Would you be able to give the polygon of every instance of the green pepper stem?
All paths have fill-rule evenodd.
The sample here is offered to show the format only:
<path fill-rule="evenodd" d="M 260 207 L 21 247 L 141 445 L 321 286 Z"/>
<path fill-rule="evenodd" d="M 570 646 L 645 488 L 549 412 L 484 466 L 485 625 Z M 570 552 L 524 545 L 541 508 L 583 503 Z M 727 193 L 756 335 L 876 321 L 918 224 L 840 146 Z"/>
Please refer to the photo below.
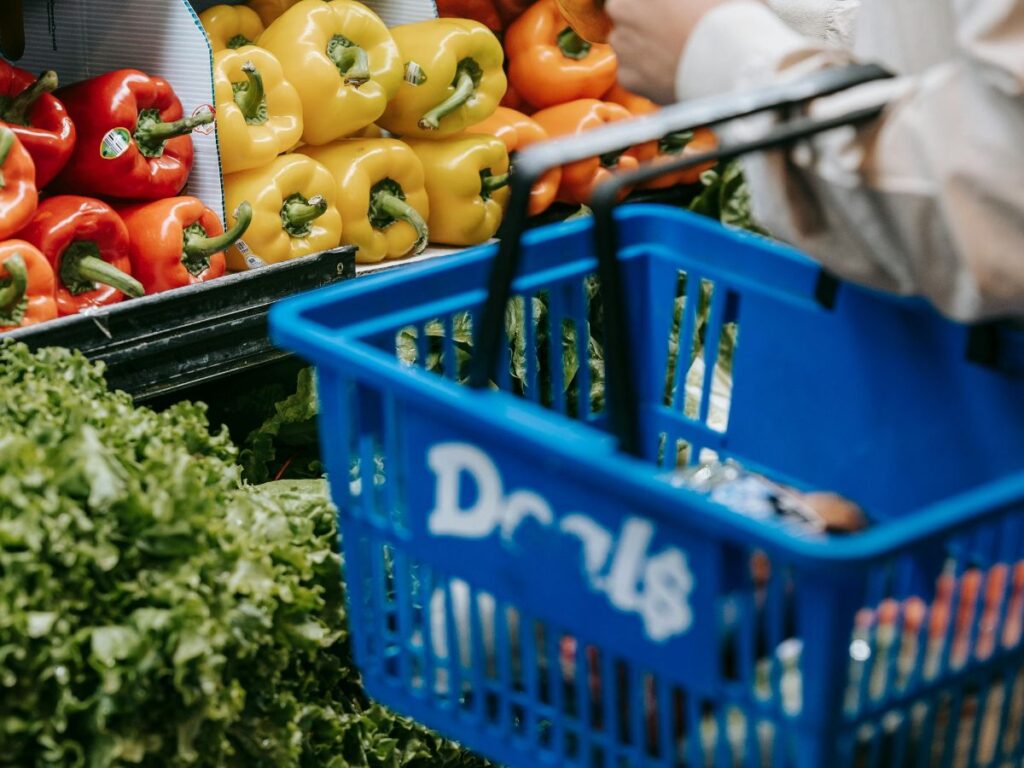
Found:
<path fill-rule="evenodd" d="M 6 180 L 3 170 L 3 166 L 6 162 L 15 143 L 15 134 L 6 126 L 0 126 L 0 189 L 6 188 Z"/>
<path fill-rule="evenodd" d="M 236 49 L 253 44 L 253 41 L 243 35 L 239 34 L 234 36 L 227 41 L 227 47 L 230 49 Z"/>
<path fill-rule="evenodd" d="M 488 173 L 481 173 L 482 192 L 489 194 L 507 186 L 510 182 L 510 173 L 507 172 L 500 175 L 492 175 Z"/>
<path fill-rule="evenodd" d="M 141 152 L 148 157 L 158 157 L 162 154 L 165 142 L 173 138 L 189 134 L 196 128 L 213 123 L 215 119 L 214 113 L 208 109 L 198 114 L 171 122 L 165 122 L 160 117 L 159 111 L 154 109 L 147 109 L 140 113 L 136 129 L 134 134 L 134 138 Z"/>
<path fill-rule="evenodd" d="M 11 283 L 0 290 L 0 316 L 7 316 L 13 314 L 25 297 L 28 286 L 28 277 L 27 268 L 23 257 L 20 252 L 15 252 L 2 263 L 10 277 Z"/>
<path fill-rule="evenodd" d="M 286 232 L 293 237 L 305 237 L 310 234 L 312 223 L 326 213 L 328 208 L 327 200 L 321 195 L 317 195 L 307 200 L 300 194 L 296 194 L 286 200 L 280 212 L 283 227 Z"/>
<path fill-rule="evenodd" d="M 669 134 L 659 141 L 659 152 L 662 154 L 677 154 L 683 151 L 694 139 L 694 133 L 691 131 L 686 131 Z"/>
<path fill-rule="evenodd" d="M 582 60 L 588 57 L 592 47 L 591 44 L 578 35 L 571 27 L 568 27 L 558 35 L 557 44 L 563 56 L 575 60 Z"/>
<path fill-rule="evenodd" d="M 77 260 L 73 268 L 76 274 L 81 280 L 110 286 L 130 297 L 135 298 L 143 296 L 145 292 L 143 285 L 134 278 L 100 258 L 95 256 L 85 256 Z"/>
<path fill-rule="evenodd" d="M 261 124 L 266 121 L 265 88 L 262 76 L 251 61 L 246 61 L 242 67 L 242 71 L 247 78 L 247 82 L 239 84 L 234 89 L 234 99 L 248 124 L 257 123 Z"/>
<path fill-rule="evenodd" d="M 412 253 L 416 255 L 420 254 L 427 246 L 429 234 L 428 225 L 419 212 L 405 200 L 387 189 L 383 188 L 373 191 L 371 199 L 371 216 L 385 216 L 395 220 L 405 221 L 415 229 L 417 237 Z"/>
<path fill-rule="evenodd" d="M 345 79 L 346 84 L 358 88 L 371 79 L 368 56 L 365 50 L 343 36 L 337 35 L 331 41 L 328 46 L 327 53 Z"/>
<path fill-rule="evenodd" d="M 463 106 L 476 93 L 477 83 L 471 72 L 461 67 L 457 74 L 454 92 L 444 101 L 425 114 L 419 121 L 419 127 L 424 130 L 439 130 L 441 120 Z"/>
<path fill-rule="evenodd" d="M 220 235 L 210 237 L 200 234 L 186 231 L 183 237 L 182 259 L 184 263 L 204 261 L 205 265 L 204 269 L 208 267 L 208 258 L 228 248 L 238 241 L 246 232 L 253 218 L 252 206 L 247 202 L 242 202 L 234 213 L 235 223 L 231 228 Z"/>
<path fill-rule="evenodd" d="M 29 125 L 28 114 L 42 95 L 54 92 L 59 87 L 59 81 L 57 73 L 53 71 L 46 71 L 31 85 L 14 98 L 0 116 L 6 122 L 21 125 Z"/>

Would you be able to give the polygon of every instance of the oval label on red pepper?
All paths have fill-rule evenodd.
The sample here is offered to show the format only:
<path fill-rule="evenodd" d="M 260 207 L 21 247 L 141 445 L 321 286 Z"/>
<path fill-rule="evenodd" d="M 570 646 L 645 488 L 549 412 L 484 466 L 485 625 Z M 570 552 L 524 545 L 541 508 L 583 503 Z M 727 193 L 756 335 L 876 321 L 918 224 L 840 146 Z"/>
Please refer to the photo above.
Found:
<path fill-rule="evenodd" d="M 201 105 L 195 109 L 191 116 L 194 118 L 208 113 L 216 115 L 216 109 L 211 105 Z M 203 125 L 196 126 L 194 130 L 197 133 L 203 135 L 209 135 L 213 133 L 215 129 L 215 123 L 211 122 Z"/>
<path fill-rule="evenodd" d="M 110 130 L 106 133 L 101 141 L 100 150 L 101 157 L 109 160 L 118 158 L 128 151 L 132 143 L 132 137 L 130 132 L 125 128 L 119 127 Z"/>

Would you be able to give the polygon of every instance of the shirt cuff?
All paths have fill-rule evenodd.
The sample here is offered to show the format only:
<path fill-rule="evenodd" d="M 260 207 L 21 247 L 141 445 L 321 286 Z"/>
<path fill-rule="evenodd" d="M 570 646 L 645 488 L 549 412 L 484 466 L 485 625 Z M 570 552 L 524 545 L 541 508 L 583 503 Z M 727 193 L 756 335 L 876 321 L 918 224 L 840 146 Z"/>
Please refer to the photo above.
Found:
<path fill-rule="evenodd" d="M 814 42 L 792 30 L 765 5 L 754 0 L 732 0 L 713 9 L 700 20 L 690 37 L 679 63 L 676 81 L 677 98 L 681 101 L 729 92 L 738 89 L 753 71 L 769 75 L 776 73 L 787 60 L 799 52 L 817 47 Z"/>

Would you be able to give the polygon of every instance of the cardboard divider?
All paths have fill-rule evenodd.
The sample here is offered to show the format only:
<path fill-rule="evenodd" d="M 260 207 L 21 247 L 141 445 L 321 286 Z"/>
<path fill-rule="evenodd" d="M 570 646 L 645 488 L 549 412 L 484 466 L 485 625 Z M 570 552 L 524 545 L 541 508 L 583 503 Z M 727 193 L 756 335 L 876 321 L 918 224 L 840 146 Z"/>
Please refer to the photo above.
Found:
<path fill-rule="evenodd" d="M 23 0 L 24 52 L 16 64 L 35 73 L 54 68 L 65 85 L 116 69 L 133 68 L 168 79 L 182 102 L 186 115 L 214 104 L 212 52 L 196 14 L 216 4 L 218 0 L 154 0 L 127 3 L 122 0 Z M 200 199 L 225 219 L 219 148 L 215 129 L 194 132 L 195 164 L 185 192 Z M 365 4 L 377 12 L 390 27 L 437 17 L 435 0 L 366 0 Z M 12 8 L 4 12 L 5 37 L 17 37 L 10 27 L 18 22 Z M 239 0 L 227 0 L 227 4 L 240 4 Z"/>
<path fill-rule="evenodd" d="M 36 73 L 53 68 L 65 85 L 118 69 L 133 68 L 166 79 L 175 90 L 187 115 L 214 104 L 211 50 L 195 12 L 186 0 L 146 0 L 142 2 L 125 2 L 121 0 L 24 0 L 25 53 L 15 64 Z M 193 133 L 196 161 L 185 193 L 198 197 L 224 219 L 224 207 L 217 133 L 211 128 Z"/>
<path fill-rule="evenodd" d="M 379 15 L 389 27 L 431 19 L 437 17 L 437 10 L 435 0 L 360 0 Z M 192 0 L 192 4 L 198 13 L 211 6 L 219 4 L 228 4 L 232 5 L 243 4 L 240 0 Z"/>

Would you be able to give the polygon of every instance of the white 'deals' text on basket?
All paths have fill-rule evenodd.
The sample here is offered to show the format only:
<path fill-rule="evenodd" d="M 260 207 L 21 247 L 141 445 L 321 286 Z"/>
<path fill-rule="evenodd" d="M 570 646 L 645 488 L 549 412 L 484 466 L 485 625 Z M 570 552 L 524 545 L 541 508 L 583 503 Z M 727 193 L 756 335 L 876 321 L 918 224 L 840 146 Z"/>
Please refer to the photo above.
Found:
<path fill-rule="evenodd" d="M 687 632 L 693 623 L 690 596 L 695 584 L 685 551 L 670 546 L 657 553 L 650 552 L 656 531 L 653 522 L 639 517 L 626 517 L 617 535 L 590 517 L 580 512 L 572 512 L 557 520 L 550 504 L 537 493 L 525 489 L 506 494 L 500 469 L 484 451 L 464 443 L 437 444 L 427 452 L 428 465 L 436 477 L 435 503 L 428 520 L 429 531 L 433 536 L 469 539 L 484 539 L 499 533 L 506 545 L 512 545 L 517 529 L 529 519 L 558 535 L 572 536 L 582 543 L 583 570 L 592 589 L 604 594 L 615 609 L 640 615 L 649 639 L 664 642 Z M 469 481 L 476 492 L 474 504 L 464 508 L 459 500 L 463 481 Z"/>

